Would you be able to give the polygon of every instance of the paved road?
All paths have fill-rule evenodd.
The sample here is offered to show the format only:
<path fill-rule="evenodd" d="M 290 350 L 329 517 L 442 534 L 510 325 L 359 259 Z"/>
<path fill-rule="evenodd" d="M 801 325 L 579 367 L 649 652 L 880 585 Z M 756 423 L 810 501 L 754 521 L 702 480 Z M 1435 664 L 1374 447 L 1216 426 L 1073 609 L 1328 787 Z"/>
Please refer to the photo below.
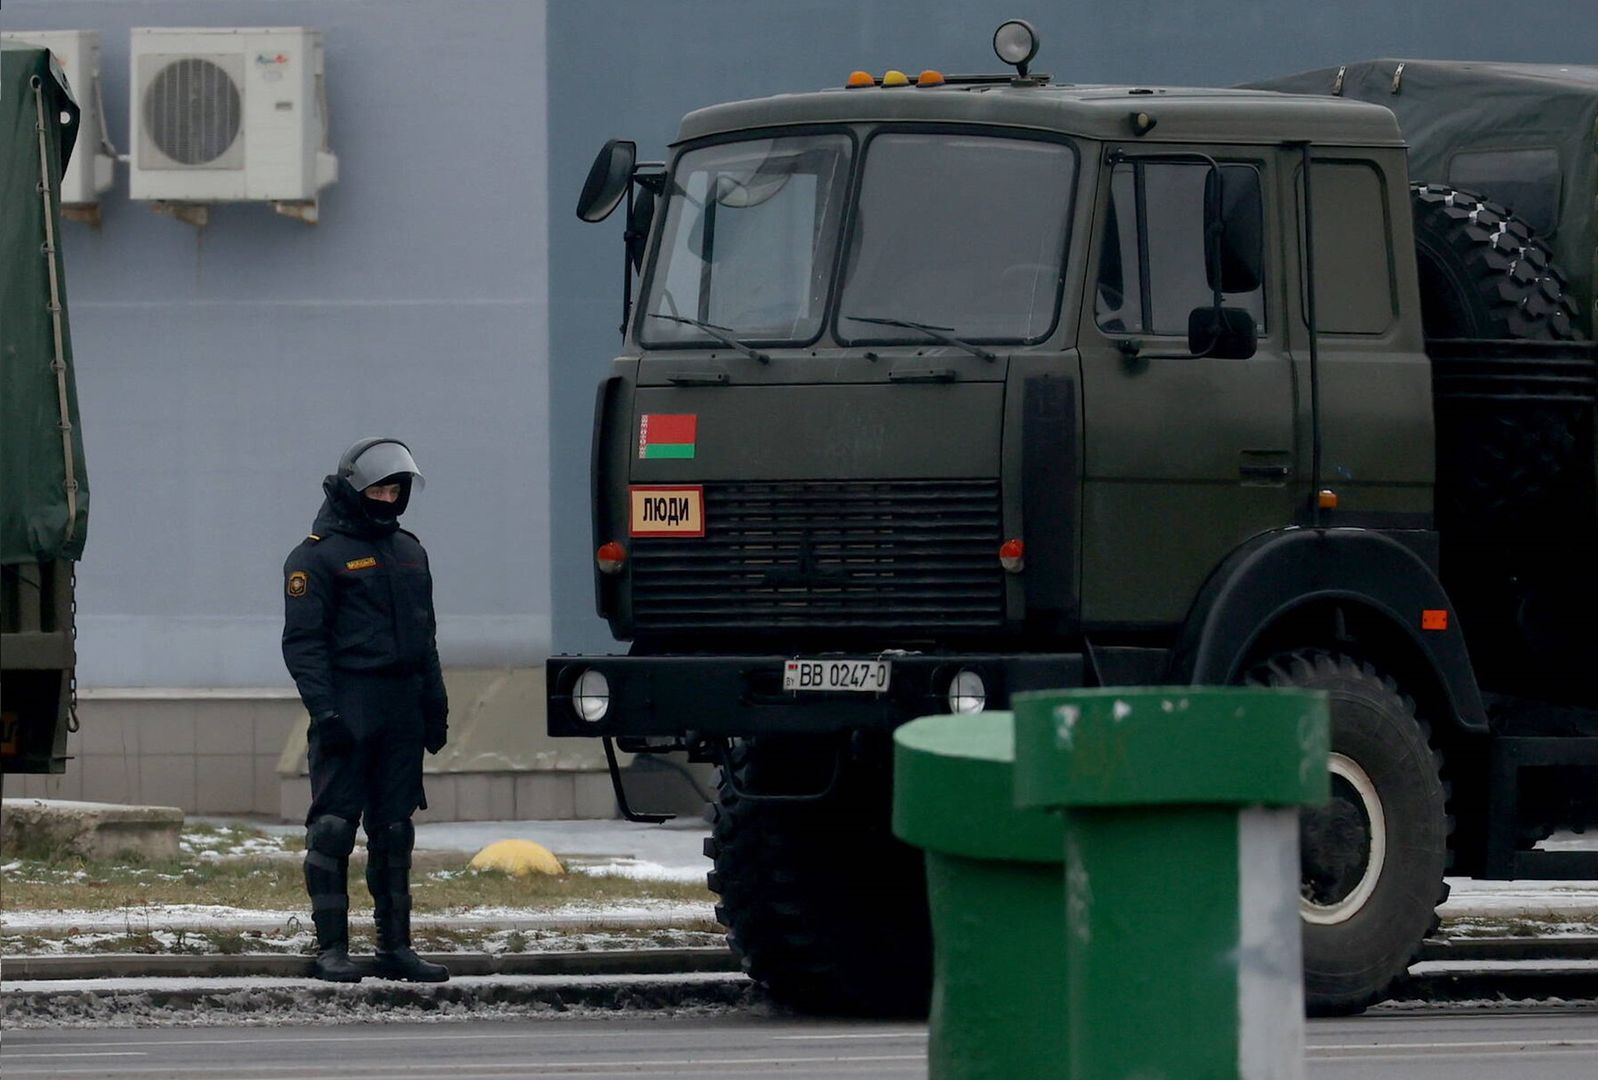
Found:
<path fill-rule="evenodd" d="M 735 1080 L 780 1076 L 788 1080 L 925 1077 L 926 1029 L 908 1025 L 772 1020 L 735 1015 L 700 1019 L 632 1017 L 317 1027 L 14 1031 L 5 1033 L 0 1065 L 7 1080 L 69 1078 L 252 1080 L 364 1080 L 368 1078 L 478 1080 L 524 1077 L 537 1080 L 691 1076 Z M 1554 1011 L 1444 1010 L 1311 1022 L 1308 1032 L 1308 1080 L 1591 1080 L 1598 1072 L 1598 1008 Z"/>

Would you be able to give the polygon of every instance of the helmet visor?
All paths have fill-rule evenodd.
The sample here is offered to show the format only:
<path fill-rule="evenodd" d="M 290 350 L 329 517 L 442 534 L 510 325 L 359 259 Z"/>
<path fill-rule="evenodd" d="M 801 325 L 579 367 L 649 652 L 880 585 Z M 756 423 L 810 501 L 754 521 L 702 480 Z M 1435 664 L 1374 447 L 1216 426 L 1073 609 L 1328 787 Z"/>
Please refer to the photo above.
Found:
<path fill-rule="evenodd" d="M 385 441 L 374 444 L 363 451 L 351 463 L 348 478 L 350 485 L 358 492 L 391 476 L 408 473 L 413 478 L 412 487 L 419 491 L 424 485 L 424 480 L 407 448 L 398 442 Z"/>

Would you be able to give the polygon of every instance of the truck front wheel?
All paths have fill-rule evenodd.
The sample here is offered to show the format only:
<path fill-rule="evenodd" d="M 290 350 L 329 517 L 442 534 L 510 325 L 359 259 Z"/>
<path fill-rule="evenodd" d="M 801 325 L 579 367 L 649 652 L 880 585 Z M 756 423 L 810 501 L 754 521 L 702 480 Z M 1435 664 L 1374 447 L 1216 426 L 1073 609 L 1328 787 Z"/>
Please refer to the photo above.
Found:
<path fill-rule="evenodd" d="M 715 861 L 708 885 L 721 898 L 715 910 L 745 971 L 780 1003 L 811 1013 L 865 1016 L 925 1016 L 930 998 L 932 943 L 921 854 L 893 837 L 890 825 L 891 761 L 887 745 L 857 743 L 840 749 L 811 739 L 759 739 L 734 745 L 730 761 L 737 783 L 722 772 L 706 853 Z M 739 794 L 817 792 L 826 785 L 835 752 L 845 753 L 837 784 L 826 798 L 802 801 L 750 799 Z"/>
<path fill-rule="evenodd" d="M 1385 997 L 1392 983 L 1406 972 L 1425 937 L 1437 927 L 1436 907 L 1446 898 L 1445 872 L 1449 826 L 1440 757 L 1430 744 L 1428 729 L 1394 681 L 1367 664 L 1315 649 L 1281 653 L 1252 673 L 1251 681 L 1263 685 L 1327 691 L 1331 717 L 1331 799 L 1324 806 L 1305 809 L 1301 817 L 1301 903 L 1306 1004 L 1311 1016 L 1352 1014 Z"/>

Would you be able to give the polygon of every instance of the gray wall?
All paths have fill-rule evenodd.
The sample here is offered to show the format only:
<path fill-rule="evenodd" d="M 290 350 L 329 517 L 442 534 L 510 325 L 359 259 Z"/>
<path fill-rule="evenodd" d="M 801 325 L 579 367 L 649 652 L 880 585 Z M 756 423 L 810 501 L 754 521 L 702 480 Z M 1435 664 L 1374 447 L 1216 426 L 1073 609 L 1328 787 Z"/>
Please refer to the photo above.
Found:
<path fill-rule="evenodd" d="M 634 136 L 646 158 L 661 156 L 684 111 L 721 100 L 838 85 L 851 69 L 995 70 L 990 32 L 1004 16 L 1029 17 L 1045 39 L 1037 67 L 1066 80 L 1218 84 L 1378 55 L 1592 61 L 1598 41 L 1590 0 L 1506 7 L 1501 0 L 1446 3 L 1134 0 L 1096 5 L 974 0 L 550 0 L 489 0 L 9 0 L 0 19 L 5 29 L 99 28 L 113 137 L 126 149 L 126 29 L 132 25 L 311 25 L 324 30 L 339 184 L 324 193 L 323 224 L 310 229 L 254 206 L 222 207 L 202 234 L 126 201 L 124 180 L 108 198 L 103 229 L 71 228 L 66 242 L 94 504 L 87 557 L 81 567 L 83 678 L 96 685 L 283 685 L 276 649 L 281 559 L 310 523 L 319 479 L 348 440 L 384 430 L 410 437 L 430 482 L 407 519 L 433 551 L 447 660 L 456 664 L 528 662 L 552 646 L 567 651 L 617 648 L 592 610 L 586 455 L 594 384 L 618 346 L 620 220 L 584 227 L 571 211 L 593 153 L 606 136 Z"/>
<path fill-rule="evenodd" d="M 999 66 L 991 51 L 991 31 L 1006 17 L 1028 18 L 1044 42 L 1034 67 L 1063 81 L 1219 85 L 1379 56 L 1589 62 L 1598 56 L 1598 23 L 1591 0 L 1562 0 L 1507 6 L 1499 0 L 1458 0 L 1452 3 L 1379 0 L 1245 0 L 1226 3 L 1156 0 L 1076 4 L 981 0 L 673 0 L 654 2 L 556 0 L 550 7 L 550 261 L 560 270 L 552 279 L 551 435 L 556 464 L 551 491 L 557 508 L 587 504 L 586 444 L 595 380 L 618 348 L 620 215 L 599 227 L 582 225 L 571 211 L 591 157 L 607 136 L 635 137 L 645 158 L 662 155 L 684 111 L 718 101 L 839 85 L 851 70 L 994 71 Z M 618 649 L 593 613 L 589 521 L 578 514 L 557 514 L 552 523 L 555 642 L 562 651 Z"/>
<path fill-rule="evenodd" d="M 5 30 L 85 28 L 101 31 L 104 95 L 113 142 L 128 150 L 128 27 L 306 25 L 324 31 L 332 136 L 342 179 L 322 194 L 322 223 L 311 228 L 255 205 L 223 205 L 202 231 L 127 201 L 125 170 L 105 200 L 101 229 L 69 224 L 64 241 L 92 502 L 87 550 L 79 572 L 80 679 L 101 686 L 286 686 L 279 650 L 283 558 L 306 533 L 321 498 L 320 483 L 346 445 L 364 434 L 392 433 L 408 439 L 429 482 L 405 518 L 431 551 L 446 664 L 533 662 L 549 649 L 547 314 L 544 4 L 509 0 L 446 4 L 418 0 L 8 0 L 2 17 Z"/>

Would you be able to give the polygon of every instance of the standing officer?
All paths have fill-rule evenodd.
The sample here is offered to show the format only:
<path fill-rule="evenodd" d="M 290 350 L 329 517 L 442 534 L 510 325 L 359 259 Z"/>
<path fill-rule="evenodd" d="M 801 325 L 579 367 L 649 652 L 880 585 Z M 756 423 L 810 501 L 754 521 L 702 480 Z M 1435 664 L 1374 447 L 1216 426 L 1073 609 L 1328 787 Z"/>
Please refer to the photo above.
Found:
<path fill-rule="evenodd" d="M 285 562 L 284 659 L 311 719 L 308 747 L 312 799 L 307 818 L 305 875 L 319 951 L 314 974 L 325 980 L 356 983 L 365 974 L 422 982 L 446 981 L 448 969 L 421 960 L 411 948 L 409 871 L 415 836 L 411 815 L 426 804 L 422 784 L 422 751 L 437 754 L 447 738 L 447 702 L 436 645 L 436 626 L 427 556 L 417 537 L 397 525 L 412 492 L 425 483 L 406 445 L 395 438 L 365 438 L 350 446 L 322 487 L 327 496 L 311 532 Z M 348 954 L 348 860 L 363 815 L 368 848 L 367 883 L 373 897 L 377 942 L 375 971 L 354 964 Z"/>

